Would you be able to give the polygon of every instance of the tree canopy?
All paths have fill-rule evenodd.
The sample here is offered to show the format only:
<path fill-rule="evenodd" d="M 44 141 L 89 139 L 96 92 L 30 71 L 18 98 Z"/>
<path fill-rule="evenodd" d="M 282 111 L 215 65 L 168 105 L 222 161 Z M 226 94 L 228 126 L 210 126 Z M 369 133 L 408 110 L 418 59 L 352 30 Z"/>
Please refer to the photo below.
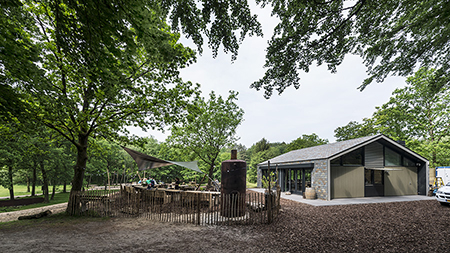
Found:
<path fill-rule="evenodd" d="M 309 71 L 311 65 L 315 64 L 319 65 L 326 64 L 329 70 L 334 73 L 342 62 L 347 54 L 353 54 L 361 56 L 367 68 L 368 76 L 358 88 L 362 90 L 373 81 L 381 82 L 389 75 L 395 75 L 406 76 L 411 74 L 420 66 L 427 66 L 437 69 L 437 75 L 449 76 L 450 48 L 449 38 L 450 32 L 450 6 L 446 0 L 428 0 L 424 1 L 406 0 L 382 0 L 374 1 L 360 0 L 354 1 L 336 0 L 294 1 L 272 0 L 257 0 L 264 6 L 270 4 L 273 8 L 272 15 L 280 19 L 268 46 L 265 66 L 267 70 L 263 78 L 255 82 L 250 86 L 258 90 L 265 89 L 265 98 L 270 98 L 275 88 L 280 95 L 287 87 L 292 86 L 298 89 L 300 85 L 300 73 Z"/>

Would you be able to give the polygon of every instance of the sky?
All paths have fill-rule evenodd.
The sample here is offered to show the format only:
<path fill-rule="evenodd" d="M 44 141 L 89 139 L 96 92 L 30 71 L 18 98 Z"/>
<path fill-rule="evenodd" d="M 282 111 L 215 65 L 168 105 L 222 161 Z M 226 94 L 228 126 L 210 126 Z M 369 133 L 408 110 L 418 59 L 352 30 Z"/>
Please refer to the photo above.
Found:
<path fill-rule="evenodd" d="M 277 23 L 277 19 L 270 16 L 270 10 L 253 6 L 252 10 L 256 13 L 263 29 L 264 37 L 247 37 L 240 46 L 239 53 L 236 61 L 232 62 L 230 54 L 226 54 L 220 51 L 218 56 L 214 59 L 210 49 L 204 44 L 202 56 L 198 55 L 196 63 L 181 71 L 181 75 L 185 81 L 190 81 L 201 84 L 202 96 L 207 98 L 212 90 L 224 97 L 228 97 L 229 90 L 239 91 L 237 104 L 244 110 L 244 120 L 237 130 L 238 142 L 244 145 L 248 148 L 263 138 L 271 142 L 290 142 L 305 134 L 317 134 L 320 138 L 335 142 L 334 131 L 337 127 L 343 126 L 352 121 L 360 122 L 364 118 L 371 117 L 376 107 L 386 103 L 395 89 L 404 87 L 406 78 L 402 77 L 387 77 L 383 83 L 373 82 L 362 92 L 357 89 L 367 76 L 365 67 L 358 56 L 347 55 L 344 61 L 337 69 L 337 73 L 332 73 L 323 65 L 319 67 L 315 65 L 311 66 L 309 73 L 300 73 L 300 88 L 289 87 L 280 95 L 275 91 L 270 99 L 264 99 L 264 90 L 250 89 L 250 85 L 264 76 L 265 50 L 272 35 L 273 29 Z M 170 132 L 149 131 L 146 133 L 131 127 L 131 133 L 141 136 L 151 135 L 163 142 Z M 189 40 L 182 38 L 181 42 L 185 45 L 196 48 Z"/>

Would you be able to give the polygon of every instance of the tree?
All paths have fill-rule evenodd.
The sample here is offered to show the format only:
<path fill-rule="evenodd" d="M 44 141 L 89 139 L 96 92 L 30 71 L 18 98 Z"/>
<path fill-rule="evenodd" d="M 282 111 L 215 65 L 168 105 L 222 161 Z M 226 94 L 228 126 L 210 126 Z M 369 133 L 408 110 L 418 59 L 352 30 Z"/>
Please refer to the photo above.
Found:
<path fill-rule="evenodd" d="M 23 143 L 22 140 L 22 133 L 18 129 L 15 124 L 0 124 L 0 185 L 8 189 L 10 194 L 10 199 L 13 200 L 14 198 L 14 176 L 16 173 L 22 158 L 21 152 Z"/>
<path fill-rule="evenodd" d="M 203 43 L 202 33 L 208 36 L 210 45 L 216 54 L 220 44 L 235 57 L 239 45 L 235 31 L 240 31 L 240 41 L 247 35 L 261 34 L 260 25 L 252 15 L 246 2 L 224 1 L 160 1 L 138 0 L 122 1 L 118 0 L 102 1 L 93 0 L 75 1 L 68 0 L 48 1 L 24 0 L 13 5 L 2 5 L 1 22 L 9 24 L 4 29 L 5 34 L 12 34 L 0 42 L 0 48 L 15 47 L 27 57 L 14 58 L 14 55 L 0 54 L 0 67 L 5 70 L 8 87 L 13 87 L 16 93 L 22 90 L 24 97 L 32 103 L 37 121 L 57 132 L 71 142 L 78 149 L 71 194 L 81 189 L 87 160 L 87 150 L 90 137 L 100 135 L 110 138 L 117 138 L 120 132 L 127 132 L 125 126 L 129 125 L 161 129 L 165 124 L 171 124 L 184 117 L 190 98 L 199 90 L 189 82 L 185 83 L 178 76 L 178 70 L 195 61 L 194 52 L 178 43 L 179 35 L 171 32 L 165 20 L 170 19 L 174 30 L 182 30 L 200 49 Z M 17 70 L 30 65 L 28 74 L 23 76 Z M 76 210 L 76 205 L 70 198 L 68 210 Z"/>
<path fill-rule="evenodd" d="M 250 159 L 248 150 L 245 145 L 241 144 L 237 144 L 233 149 L 236 149 L 237 151 L 237 159 L 243 160 L 248 162 L 249 159 L 249 157 Z"/>
<path fill-rule="evenodd" d="M 30 108 L 24 96 L 18 93 L 15 86 L 19 81 L 23 86 L 33 82 L 39 82 L 40 78 L 39 68 L 34 63 L 38 58 L 39 53 L 36 45 L 34 45 L 31 37 L 24 30 L 25 26 L 30 32 L 35 30 L 34 21 L 32 17 L 28 12 L 24 11 L 23 4 L 18 0 L 11 0 L 9 1 L 0 1 L 0 32 L 2 39 L 0 43 L 0 94 L 3 94 L 0 98 L 0 122 L 5 121 L 27 119 Z"/>
<path fill-rule="evenodd" d="M 437 87 L 434 84 L 443 82 L 435 79 L 441 78 L 434 69 L 421 68 L 414 76 L 407 78 L 407 84 L 404 88 L 395 90 L 389 102 L 383 105 L 374 115 L 381 130 L 383 131 L 382 127 L 391 128 L 394 126 L 398 129 L 405 129 L 404 133 L 404 137 L 408 139 L 416 139 L 423 140 L 429 144 L 432 149 L 430 160 L 432 166 L 436 166 L 437 162 L 436 156 L 438 152 L 432 147 L 437 147 L 446 137 L 450 135 L 450 84 Z M 396 119 L 397 121 L 393 123 L 387 120 Z M 390 123 L 389 126 L 386 122 Z"/>
<path fill-rule="evenodd" d="M 289 152 L 289 151 L 301 149 L 309 147 L 321 145 L 329 143 L 327 139 L 320 139 L 318 135 L 314 133 L 310 135 L 304 134 L 300 137 L 288 144 L 286 149 L 285 152 Z"/>
<path fill-rule="evenodd" d="M 271 147 L 270 143 L 264 138 L 261 139 L 261 140 L 254 144 L 252 148 L 252 152 L 257 153 L 262 151 L 267 150 Z"/>
<path fill-rule="evenodd" d="M 204 98 L 200 98 L 197 102 L 198 111 L 194 114 L 190 114 L 184 125 L 176 125 L 172 127 L 171 134 L 166 141 L 171 145 L 180 148 L 184 148 L 193 153 L 195 157 L 207 164 L 208 168 L 207 170 L 209 177 L 213 178 L 214 170 L 218 162 L 217 158 L 223 148 L 230 146 L 237 141 L 236 133 L 236 129 L 241 123 L 243 119 L 243 110 L 239 108 L 235 102 L 239 93 L 231 91 L 226 100 L 212 92 L 210 93 L 208 102 Z M 211 186 L 211 182 L 209 178 L 208 183 Z"/>
<path fill-rule="evenodd" d="M 426 66 L 436 68 L 439 75 L 449 76 L 450 51 L 448 47 L 450 30 L 449 21 L 450 6 L 447 1 L 431 0 L 422 1 L 406 0 L 389 0 L 369 1 L 365 0 L 351 1 L 336 0 L 326 1 L 302 1 L 258 0 L 263 5 L 273 5 L 272 15 L 279 18 L 280 22 L 275 28 L 267 50 L 265 66 L 267 70 L 263 78 L 253 83 L 251 87 L 258 89 L 265 89 L 265 97 L 269 99 L 275 88 L 280 95 L 288 86 L 294 86 L 297 90 L 300 85 L 299 71 L 308 72 L 310 67 L 314 62 L 318 65 L 326 64 L 332 73 L 336 72 L 338 67 L 343 61 L 346 54 L 354 54 L 362 57 L 367 68 L 368 76 L 358 89 L 362 90 L 373 81 L 381 82 L 389 75 L 407 76 L 413 73 L 417 66 Z"/>
<path fill-rule="evenodd" d="M 123 169 L 125 160 L 123 150 L 119 145 L 110 143 L 104 140 L 97 140 L 91 144 L 91 148 L 89 158 L 89 162 L 87 168 L 91 177 L 92 174 L 105 173 L 106 171 L 106 176 L 104 179 L 105 191 L 110 184 L 111 186 L 114 182 L 114 178 L 117 181 L 119 174 L 123 172 Z"/>
<path fill-rule="evenodd" d="M 358 121 L 350 121 L 347 125 L 340 127 L 336 128 L 334 131 L 336 139 L 336 141 L 341 141 L 353 139 L 368 136 L 375 134 L 379 132 L 375 127 L 372 118 L 364 118 L 361 123 L 356 122 Z"/>
<path fill-rule="evenodd" d="M 251 155 L 249 166 L 247 174 L 248 174 L 248 181 L 253 183 L 257 182 L 257 165 L 262 162 L 270 159 L 285 153 L 287 146 L 284 142 L 282 143 L 265 143 L 270 147 L 266 149 L 260 149 L 261 143 L 266 141 L 265 137 L 263 139 L 250 148 L 254 150 Z M 257 150 L 259 152 L 253 152 Z"/>

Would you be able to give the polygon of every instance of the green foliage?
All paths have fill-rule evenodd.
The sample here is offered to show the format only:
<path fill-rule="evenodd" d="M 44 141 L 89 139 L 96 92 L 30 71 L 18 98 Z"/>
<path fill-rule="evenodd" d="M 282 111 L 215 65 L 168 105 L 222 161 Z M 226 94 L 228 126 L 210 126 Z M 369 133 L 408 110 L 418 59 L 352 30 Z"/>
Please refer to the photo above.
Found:
<path fill-rule="evenodd" d="M 269 144 L 270 148 L 262 151 L 252 153 L 247 173 L 248 177 L 247 181 L 254 183 L 257 181 L 257 164 L 268 160 L 272 158 L 280 155 L 286 152 L 286 144 L 282 143 L 272 143 L 274 144 Z"/>
<path fill-rule="evenodd" d="M 270 145 L 268 141 L 264 138 L 261 139 L 261 140 L 254 144 L 252 148 L 252 152 L 258 153 L 259 152 L 267 150 L 270 148 Z"/>
<path fill-rule="evenodd" d="M 341 141 L 358 138 L 373 135 L 378 133 L 378 130 L 375 128 L 374 123 L 372 118 L 364 118 L 361 123 L 356 122 L 358 121 L 350 121 L 347 125 L 340 127 L 336 128 L 334 131 L 336 139 L 336 141 Z"/>
<path fill-rule="evenodd" d="M 199 52 L 202 52 L 203 34 L 209 39 L 208 44 L 213 49 L 213 55 L 216 56 L 219 48 L 222 44 L 224 52 L 232 52 L 232 59 L 236 59 L 239 47 L 239 42 L 241 42 L 247 34 L 251 36 L 255 35 L 262 36 L 261 24 L 257 21 L 256 16 L 251 14 L 247 0 L 239 1 L 233 1 L 227 0 L 223 1 L 209 0 L 187 0 L 181 1 L 161 0 L 162 9 L 171 13 L 166 13 L 169 18 L 172 22 L 172 29 L 175 31 L 181 31 L 193 40 L 198 47 Z M 239 38 L 235 35 L 239 32 Z"/>
<path fill-rule="evenodd" d="M 312 64 L 320 65 L 325 64 L 332 73 L 336 72 L 338 67 L 342 62 L 347 54 L 355 54 L 362 57 L 367 68 L 368 77 L 359 88 L 362 90 L 373 81 L 381 82 L 389 75 L 408 76 L 419 66 L 435 67 L 442 75 L 448 76 L 449 68 L 450 51 L 448 47 L 450 30 L 449 21 L 450 6 L 447 1 L 437 0 L 416 1 L 412 0 L 346 1 L 342 0 L 334 1 L 294 1 L 272 0 L 257 0 L 263 5 L 271 5 L 273 9 L 272 14 L 281 21 L 275 28 L 273 36 L 269 42 L 265 66 L 267 70 L 263 78 L 252 84 L 253 89 L 265 89 L 265 97 L 269 98 L 275 88 L 280 95 L 286 88 L 292 86 L 298 89 L 300 85 L 300 71 L 308 72 Z"/>
<path fill-rule="evenodd" d="M 262 187 L 267 189 L 267 188 L 276 186 L 275 185 L 275 183 L 278 179 L 278 174 L 277 176 L 276 171 L 272 170 L 271 172 L 270 170 L 270 175 L 262 175 L 261 181 L 262 185 Z M 270 182 L 270 186 L 269 184 Z"/>
<path fill-rule="evenodd" d="M 329 143 L 327 139 L 320 139 L 318 135 L 314 133 L 310 135 L 305 134 L 288 144 L 286 149 L 285 152 L 289 152 L 289 151 L 301 149 L 309 147 L 321 145 Z"/>
<path fill-rule="evenodd" d="M 184 124 L 172 127 L 171 134 L 167 140 L 168 144 L 181 150 L 185 150 L 184 153 L 191 156 L 191 158 L 198 159 L 206 165 L 206 167 L 198 166 L 204 171 L 208 173 L 209 177 L 214 177 L 214 173 L 220 164 L 219 155 L 222 149 L 226 147 L 231 146 L 237 141 L 236 133 L 236 129 L 243 119 L 243 110 L 238 107 L 236 103 L 238 93 L 231 91 L 227 99 L 218 96 L 213 92 L 211 92 L 207 101 L 201 98 L 196 101 L 197 106 L 197 110 L 190 114 Z"/>

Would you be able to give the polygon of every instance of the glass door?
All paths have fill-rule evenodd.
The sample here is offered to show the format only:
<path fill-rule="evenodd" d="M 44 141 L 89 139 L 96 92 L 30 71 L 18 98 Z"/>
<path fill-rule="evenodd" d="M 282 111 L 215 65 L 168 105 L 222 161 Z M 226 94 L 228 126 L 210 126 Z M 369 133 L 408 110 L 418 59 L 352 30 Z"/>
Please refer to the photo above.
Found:
<path fill-rule="evenodd" d="M 383 170 L 379 170 L 365 169 L 365 174 L 364 178 L 365 182 L 365 197 L 384 196 L 384 172 Z"/>

